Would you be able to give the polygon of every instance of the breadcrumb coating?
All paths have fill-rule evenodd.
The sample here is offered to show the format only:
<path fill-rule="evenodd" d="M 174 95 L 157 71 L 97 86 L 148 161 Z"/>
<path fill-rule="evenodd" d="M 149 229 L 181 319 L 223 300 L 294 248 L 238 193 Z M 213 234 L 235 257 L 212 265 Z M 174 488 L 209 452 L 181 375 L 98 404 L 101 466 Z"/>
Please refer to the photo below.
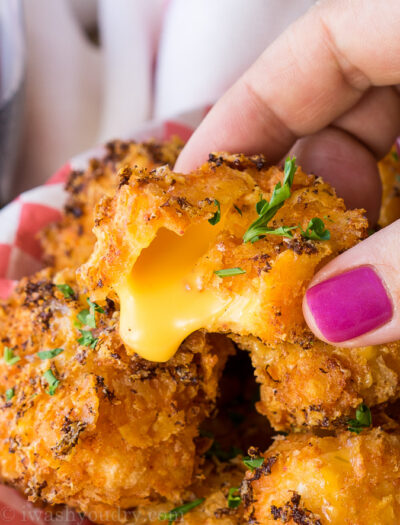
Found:
<path fill-rule="evenodd" d="M 92 232 L 94 224 L 94 208 L 104 195 L 113 196 L 119 183 L 118 171 L 125 166 L 132 167 L 136 166 L 141 167 L 152 168 L 166 164 L 173 166 L 184 144 L 176 137 L 170 141 L 160 142 L 153 140 L 141 143 L 130 141 L 115 140 L 106 144 L 106 152 L 103 158 L 90 160 L 88 168 L 84 171 L 76 170 L 71 171 L 66 186 L 68 197 L 61 221 L 56 223 L 52 223 L 41 232 L 40 236 L 45 264 L 59 270 L 66 268 L 76 268 L 87 260 L 94 246 L 95 238 Z"/>
<path fill-rule="evenodd" d="M 244 525 L 244 505 L 242 504 L 235 508 L 230 508 L 228 500 L 230 488 L 240 487 L 245 472 L 245 468 L 240 458 L 236 458 L 228 462 L 209 461 L 205 464 L 202 475 L 182 496 L 183 501 L 187 502 L 194 501 L 199 498 L 205 500 L 189 512 L 182 515 L 176 523 L 183 525 Z M 171 511 L 174 507 L 169 501 L 145 507 L 138 507 L 131 518 L 136 525 L 147 525 L 158 522 L 159 517 L 163 513 Z"/>
<path fill-rule="evenodd" d="M 53 284 L 63 278 L 78 289 L 69 271 L 53 278 L 50 271 L 22 283 L 11 301 L 0 308 L 1 343 L 23 359 L 11 367 L 0 363 L 0 389 L 4 389 L 3 423 L 0 427 L 0 472 L 3 479 L 24 491 L 31 499 L 72 505 L 100 524 L 133 522 L 142 525 L 157 522 L 161 514 L 201 497 L 206 500 L 180 518 L 182 525 L 226 525 L 283 523 L 306 525 L 395 525 L 400 511 L 400 431 L 396 424 L 364 430 L 358 435 L 343 430 L 361 402 L 378 409 L 399 398 L 400 372 L 399 343 L 353 349 L 335 347 L 316 340 L 304 323 L 300 303 L 310 280 L 321 265 L 366 237 L 367 223 L 361 210 L 348 211 L 329 185 L 297 169 L 292 194 L 270 223 L 273 228 L 300 224 L 304 230 L 312 217 L 322 218 L 331 235 L 328 241 L 306 240 L 295 230 L 293 239 L 270 235 L 253 244 L 243 244 L 242 235 L 257 216 L 255 208 L 261 194 L 268 200 L 276 183 L 284 178 L 281 169 L 269 166 L 262 156 L 211 154 L 208 163 L 189 175 L 174 174 L 171 170 L 182 144 L 138 144 L 115 141 L 102 161 L 92 161 L 88 171 L 72 174 L 66 190 L 71 194 L 61 223 L 51 226 L 41 235 L 47 262 L 57 269 L 81 266 L 78 282 L 106 310 L 105 314 L 96 313 L 98 325 L 93 333 L 100 338 L 94 350 L 75 343 L 79 334 L 72 321 L 85 305 L 83 297 L 65 300 Z M 191 226 L 210 219 L 215 212 L 215 198 L 221 203 L 223 229 L 198 264 L 205 285 L 232 299 L 232 305 L 219 320 L 204 329 L 228 334 L 242 349 L 249 350 L 262 397 L 256 406 L 276 430 L 305 431 L 277 439 L 264 455 L 264 465 L 247 474 L 241 485 L 242 502 L 235 510 L 228 505 L 229 489 L 240 485 L 244 473 L 241 458 L 221 462 L 213 454 L 215 445 L 203 456 L 211 444 L 209 429 L 223 451 L 245 447 L 250 441 L 263 449 L 271 431 L 255 413 L 246 414 L 247 401 L 235 412 L 242 422 L 233 424 L 229 413 L 232 401 L 218 403 L 220 413 L 215 419 L 215 400 L 223 366 L 233 349 L 224 336 L 197 332 L 187 339 L 172 360 L 162 364 L 145 362 L 123 346 L 118 335 L 119 303 L 115 289 L 162 227 L 183 236 Z M 379 225 L 384 227 L 400 217 L 398 182 L 400 164 L 393 151 L 379 165 L 384 190 Z M 60 346 L 65 351 L 47 363 L 60 383 L 54 396 L 49 396 L 43 373 L 48 366 L 33 356 L 39 349 Z M 214 269 L 242 267 L 247 273 L 223 279 L 214 276 Z M 222 394 L 236 391 L 232 377 L 222 385 Z M 6 390 L 15 389 L 15 396 L 7 402 Z M 383 415 L 373 419 L 376 426 L 382 423 Z M 199 438 L 199 425 L 208 430 Z"/>
<path fill-rule="evenodd" d="M 359 435 L 349 432 L 342 432 L 336 436 L 318 437 L 310 433 L 293 435 L 278 439 L 264 455 L 264 464 L 252 472 L 248 471 L 242 484 L 241 491 L 245 506 L 248 523 L 266 525 L 279 523 L 309 525 L 393 525 L 397 523 L 400 510 L 400 432 L 387 432 L 379 428 L 364 431 Z"/>
<path fill-rule="evenodd" d="M 197 443 L 199 425 L 214 409 L 219 379 L 227 357 L 234 351 L 232 343 L 223 336 L 197 332 L 192 334 L 168 363 L 156 364 L 127 353 L 118 335 L 119 312 L 110 298 L 94 310 L 96 328 L 91 319 L 82 317 L 82 311 L 90 312 L 85 296 L 80 293 L 70 273 L 57 274 L 54 278 L 48 269 L 31 278 L 22 280 L 10 300 L 0 305 L 0 355 L 8 354 L 8 360 L 0 358 L 0 480 L 20 489 L 32 501 L 43 501 L 51 505 L 66 504 L 88 515 L 96 515 L 97 523 L 111 523 L 116 512 L 123 516 L 127 510 L 139 505 L 144 506 L 167 499 L 173 504 L 180 504 L 183 491 L 187 489 L 201 471 L 201 458 Z M 38 351 L 51 351 L 56 349 L 64 350 L 53 358 L 40 358 Z M 66 298 L 56 284 L 66 284 L 72 287 L 72 296 Z M 93 339 L 77 341 L 83 335 L 78 329 L 91 333 Z M 58 380 L 53 392 L 50 385 Z M 77 319 L 86 320 L 81 327 Z"/>
<path fill-rule="evenodd" d="M 304 430 L 312 427 L 330 429 L 346 426 L 349 417 L 354 417 L 356 407 L 362 402 L 371 407 L 396 400 L 400 395 L 400 343 L 396 342 L 387 344 L 360 348 L 342 348 L 332 346 L 318 340 L 314 340 L 303 346 L 286 343 L 278 345 L 265 345 L 254 338 L 233 337 L 241 347 L 250 350 L 257 379 L 261 384 L 261 400 L 257 406 L 258 410 L 267 417 L 275 430 Z"/>

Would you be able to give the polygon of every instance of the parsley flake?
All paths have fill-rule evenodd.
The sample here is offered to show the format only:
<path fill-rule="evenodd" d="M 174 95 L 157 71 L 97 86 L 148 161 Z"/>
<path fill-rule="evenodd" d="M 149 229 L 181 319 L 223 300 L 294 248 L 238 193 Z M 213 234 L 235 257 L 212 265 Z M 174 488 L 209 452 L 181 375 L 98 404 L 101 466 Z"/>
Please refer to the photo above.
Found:
<path fill-rule="evenodd" d="M 54 375 L 54 374 L 51 369 L 48 369 L 43 375 L 44 378 L 47 382 L 49 387 L 47 391 L 48 394 L 52 396 L 54 395 L 56 390 L 60 383 L 60 382 Z"/>
<path fill-rule="evenodd" d="M 214 199 L 214 203 L 217 207 L 217 211 L 214 214 L 208 221 L 211 225 L 215 225 L 219 222 L 221 217 L 220 202 L 216 199 Z"/>
<path fill-rule="evenodd" d="M 88 298 L 87 297 L 87 301 L 89 305 L 90 309 L 90 310 L 95 311 L 101 313 L 105 313 L 104 309 L 97 304 L 98 303 L 93 302 Z"/>
<path fill-rule="evenodd" d="M 214 273 L 218 276 L 222 278 L 232 276 L 238 275 L 246 273 L 246 271 L 239 267 L 234 267 L 236 268 L 228 268 L 219 270 L 215 270 Z"/>
<path fill-rule="evenodd" d="M 397 152 L 398 151 L 392 151 L 391 153 L 392 157 L 394 160 L 394 161 L 398 162 L 399 160 L 399 156 Z"/>
<path fill-rule="evenodd" d="M 356 408 L 356 419 L 350 419 L 348 422 L 348 430 L 357 434 L 363 431 L 362 430 L 371 426 L 372 424 L 372 417 L 371 412 L 368 406 L 362 403 Z"/>
<path fill-rule="evenodd" d="M 242 211 L 238 206 L 234 205 L 235 210 L 242 216 Z"/>
<path fill-rule="evenodd" d="M 96 328 L 96 323 L 94 311 L 93 311 L 89 309 L 85 309 L 81 311 L 77 314 L 77 318 L 81 324 L 87 326 L 91 328 Z"/>
<path fill-rule="evenodd" d="M 325 225 L 321 218 L 313 217 L 309 222 L 305 231 L 299 226 L 302 236 L 308 239 L 317 240 L 330 240 L 330 231 L 327 229 L 325 229 Z"/>
<path fill-rule="evenodd" d="M 228 506 L 230 509 L 234 509 L 238 507 L 241 503 L 241 498 L 238 487 L 232 487 L 229 489 L 228 498 Z"/>
<path fill-rule="evenodd" d="M 46 351 L 39 351 L 38 353 L 38 357 L 42 360 L 52 359 L 53 358 L 60 354 L 65 350 L 61 348 L 57 348 L 52 350 Z"/>
<path fill-rule="evenodd" d="M 90 331 L 79 329 L 79 333 L 80 332 L 82 336 L 76 341 L 83 346 L 87 346 L 93 348 L 94 350 L 96 346 L 99 339 L 94 337 L 91 331 Z"/>
<path fill-rule="evenodd" d="M 22 359 L 18 356 L 15 356 L 14 353 L 13 349 L 10 348 L 6 346 L 5 348 L 4 346 L 4 355 L 3 353 L 4 359 L 7 365 L 12 366 Z"/>
<path fill-rule="evenodd" d="M 259 216 L 250 226 L 244 234 L 243 239 L 245 243 L 249 242 L 253 243 L 265 237 L 265 235 L 272 233 L 276 235 L 280 235 L 291 236 L 290 230 L 295 228 L 282 227 L 281 233 L 277 233 L 281 228 L 275 229 L 268 227 L 268 224 L 290 196 L 295 173 L 297 168 L 295 156 L 292 158 L 287 158 L 284 167 L 284 177 L 283 184 L 279 181 L 274 188 L 269 202 L 261 196 L 259 201 L 256 205 L 256 210 Z"/>
<path fill-rule="evenodd" d="M 57 284 L 56 286 L 61 292 L 64 296 L 66 298 L 74 298 L 75 296 L 74 290 L 67 284 Z"/>
<path fill-rule="evenodd" d="M 264 458 L 262 457 L 244 457 L 243 460 L 244 465 L 252 471 L 262 466 L 264 462 Z"/>
<path fill-rule="evenodd" d="M 11 401 L 15 394 L 14 388 L 11 388 L 6 390 L 5 395 L 7 401 Z"/>
<path fill-rule="evenodd" d="M 98 303 L 93 302 L 87 297 L 87 302 L 89 306 L 89 309 L 83 309 L 77 314 L 77 318 L 80 323 L 91 328 L 96 328 L 96 323 L 95 312 L 104 313 L 104 309 L 97 304 Z"/>
<path fill-rule="evenodd" d="M 287 227 L 289 226 L 282 226 L 275 229 L 266 229 L 266 234 L 271 235 L 277 235 L 290 238 L 293 238 L 291 231 L 292 230 L 297 228 L 297 226 Z"/>
<path fill-rule="evenodd" d="M 195 500 L 187 503 L 168 512 L 162 513 L 160 514 L 159 519 L 161 521 L 168 521 L 168 525 L 172 525 L 176 520 L 180 519 L 183 515 L 187 513 L 194 508 L 198 506 L 204 502 L 206 498 L 199 498 Z"/>

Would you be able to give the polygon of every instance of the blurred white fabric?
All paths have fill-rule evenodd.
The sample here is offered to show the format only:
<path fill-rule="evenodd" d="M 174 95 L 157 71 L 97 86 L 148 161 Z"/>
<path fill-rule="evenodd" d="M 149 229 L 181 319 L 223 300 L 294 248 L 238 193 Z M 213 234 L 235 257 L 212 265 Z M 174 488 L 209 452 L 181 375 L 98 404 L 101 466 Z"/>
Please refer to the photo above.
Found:
<path fill-rule="evenodd" d="M 169 117 L 189 109 L 214 102 L 243 72 L 284 28 L 313 4 L 315 0 L 24 0 L 27 40 L 26 105 L 23 141 L 15 193 L 44 181 L 69 158 L 101 141 L 128 134 L 147 119 Z M 96 46 L 88 38 L 85 30 L 97 24 L 100 32 L 100 46 Z"/>

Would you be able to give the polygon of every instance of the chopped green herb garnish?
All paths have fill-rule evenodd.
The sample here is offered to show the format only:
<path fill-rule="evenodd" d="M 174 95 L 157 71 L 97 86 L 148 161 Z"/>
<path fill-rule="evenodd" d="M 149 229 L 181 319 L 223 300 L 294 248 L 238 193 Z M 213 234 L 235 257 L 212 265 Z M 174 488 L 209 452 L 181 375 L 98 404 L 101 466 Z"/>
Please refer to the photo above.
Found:
<path fill-rule="evenodd" d="M 238 206 L 234 205 L 235 210 L 241 215 L 242 215 L 242 211 Z"/>
<path fill-rule="evenodd" d="M 218 270 L 215 270 L 214 273 L 218 276 L 222 278 L 232 276 L 238 275 L 246 273 L 246 271 L 241 268 L 237 267 L 233 268 L 230 268 Z"/>
<path fill-rule="evenodd" d="M 308 239 L 317 240 L 330 240 L 330 233 L 328 229 L 325 229 L 325 225 L 321 218 L 313 217 L 309 222 L 305 231 L 299 226 L 302 236 Z"/>
<path fill-rule="evenodd" d="M 221 217 L 220 202 L 216 199 L 214 199 L 214 203 L 217 207 L 217 211 L 214 214 L 208 221 L 211 225 L 215 225 L 219 222 Z"/>
<path fill-rule="evenodd" d="M 4 346 L 4 355 L 3 353 L 4 359 L 7 365 L 11 366 L 17 363 L 21 359 L 19 356 L 15 356 L 14 353 L 13 349 L 10 348 L 6 346 L 5 348 Z"/>
<path fill-rule="evenodd" d="M 57 348 L 52 350 L 46 351 L 42 351 L 38 352 L 38 355 L 41 360 L 51 359 L 62 353 L 65 350 L 61 348 Z"/>
<path fill-rule="evenodd" d="M 94 337 L 91 331 L 90 331 L 79 329 L 79 333 L 80 332 L 82 336 L 77 340 L 79 344 L 90 347 L 94 349 L 97 344 L 98 340 L 99 339 Z"/>
<path fill-rule="evenodd" d="M 9 388 L 11 389 L 7 389 L 5 393 L 6 400 L 9 401 L 15 396 L 15 393 L 14 388 Z"/>
<path fill-rule="evenodd" d="M 244 465 L 252 471 L 253 471 L 257 468 L 259 468 L 263 465 L 264 461 L 264 457 L 244 457 L 243 460 Z"/>
<path fill-rule="evenodd" d="M 101 313 L 105 313 L 103 308 L 98 305 L 97 303 L 93 302 L 88 298 L 87 297 L 87 301 L 91 310 L 94 311 Z"/>
<path fill-rule="evenodd" d="M 290 189 L 293 183 L 295 173 L 297 168 L 296 163 L 296 157 L 288 158 L 290 157 L 288 157 L 285 162 L 284 169 L 284 185 L 288 184 Z"/>
<path fill-rule="evenodd" d="M 78 321 L 83 325 L 87 326 L 91 328 L 96 328 L 96 323 L 95 312 L 104 313 L 104 309 L 97 304 L 98 303 L 93 302 L 87 297 L 87 302 L 89 306 L 89 309 L 85 309 L 80 311 L 77 316 Z"/>
<path fill-rule="evenodd" d="M 398 151 L 392 151 L 391 155 L 392 155 L 393 158 L 396 162 L 399 161 L 399 156 L 397 152 Z"/>
<path fill-rule="evenodd" d="M 238 487 L 232 487 L 229 489 L 228 498 L 228 507 L 232 509 L 238 508 L 241 503 L 241 498 Z"/>
<path fill-rule="evenodd" d="M 56 390 L 60 383 L 60 382 L 54 375 L 51 369 L 48 369 L 43 375 L 48 384 L 49 388 L 47 391 L 48 394 L 52 396 L 54 395 Z"/>
<path fill-rule="evenodd" d="M 356 419 L 350 419 L 348 422 L 348 430 L 357 434 L 359 434 L 362 430 L 371 426 L 372 424 L 372 417 L 371 412 L 368 406 L 362 403 L 356 408 Z"/>
<path fill-rule="evenodd" d="M 91 328 L 95 328 L 96 327 L 96 323 L 94 311 L 90 309 L 85 309 L 81 311 L 77 314 L 77 318 L 81 324 L 87 326 Z"/>
<path fill-rule="evenodd" d="M 266 229 L 266 233 L 269 235 L 277 235 L 290 238 L 294 238 L 290 231 L 297 228 L 297 226 L 287 227 L 289 226 L 283 226 L 275 229 Z"/>
<path fill-rule="evenodd" d="M 257 220 L 253 222 L 245 233 L 243 239 L 245 243 L 250 242 L 254 243 L 273 231 L 275 231 L 275 229 L 268 227 L 268 224 L 291 194 L 291 188 L 297 167 L 296 166 L 295 157 L 291 158 L 287 158 L 284 168 L 284 176 L 283 185 L 280 181 L 275 185 L 269 202 L 261 196 L 260 200 L 256 205 L 256 210 L 259 216 Z"/>
<path fill-rule="evenodd" d="M 75 296 L 74 290 L 67 284 L 57 284 L 56 287 L 61 291 L 65 298 L 74 298 Z"/>
<path fill-rule="evenodd" d="M 181 518 L 182 516 L 201 504 L 205 501 L 205 498 L 199 498 L 187 503 L 168 512 L 160 514 L 159 519 L 161 521 L 168 521 L 168 525 L 172 525 L 175 521 Z"/>

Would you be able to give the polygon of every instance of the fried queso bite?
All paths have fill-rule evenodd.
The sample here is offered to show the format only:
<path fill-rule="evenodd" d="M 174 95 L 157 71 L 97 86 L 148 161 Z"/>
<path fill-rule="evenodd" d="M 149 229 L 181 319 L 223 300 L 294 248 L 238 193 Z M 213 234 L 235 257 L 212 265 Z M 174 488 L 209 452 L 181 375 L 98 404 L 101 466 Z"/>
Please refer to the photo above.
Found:
<path fill-rule="evenodd" d="M 0 361 L 0 475 L 2 482 L 18 487 L 31 501 L 43 501 L 51 505 L 66 504 L 90 516 L 97 523 L 124 522 L 129 510 L 139 505 L 143 508 L 166 500 L 176 506 L 182 503 L 182 495 L 201 473 L 201 460 L 197 446 L 198 427 L 213 409 L 217 393 L 218 381 L 228 355 L 233 352 L 233 345 L 223 336 L 196 332 L 184 341 L 173 358 L 162 364 L 148 362 L 136 355 L 128 355 L 118 333 L 119 312 L 109 297 L 100 307 L 81 294 L 68 271 L 53 277 L 48 269 L 31 278 L 22 280 L 10 299 L 0 305 L 0 353 L 5 356 Z"/>
<path fill-rule="evenodd" d="M 364 403 L 371 407 L 396 400 L 400 395 L 400 342 L 360 348 L 342 348 L 329 345 L 316 339 L 305 340 L 302 344 L 282 343 L 278 345 L 265 345 L 253 337 L 234 337 L 241 347 L 250 350 L 257 379 L 261 385 L 260 390 L 261 399 L 257 406 L 258 410 L 268 417 L 274 429 L 284 431 L 311 428 L 336 429 L 347 425 L 347 420 L 353 416 L 358 405 Z"/>
<path fill-rule="evenodd" d="M 282 170 L 276 167 L 268 168 L 262 156 L 247 158 L 242 155 L 211 155 L 209 162 L 189 175 L 174 174 L 167 166 L 153 170 L 122 170 L 120 189 L 114 197 L 104 199 L 98 207 L 95 230 L 97 242 L 89 261 L 78 272 L 81 285 L 101 302 L 107 294 L 121 304 L 121 333 L 127 347 L 151 360 L 164 361 L 171 357 L 182 339 L 195 329 L 202 328 L 212 332 L 236 333 L 242 336 L 253 335 L 265 342 L 299 342 L 311 336 L 303 318 L 301 304 L 305 290 L 316 269 L 333 257 L 361 240 L 366 233 L 367 223 L 360 210 L 346 211 L 343 201 L 336 197 L 333 189 L 315 176 L 307 175 L 288 160 L 288 173 L 293 169 L 291 193 L 267 224 L 274 232 L 253 243 L 243 241 L 243 236 L 258 216 L 257 210 L 276 194 L 276 189 L 287 190 L 288 183 Z M 305 231 L 315 217 L 329 225 L 330 239 L 317 240 Z M 290 236 L 280 234 L 289 230 Z"/>
<path fill-rule="evenodd" d="M 66 268 L 75 268 L 87 260 L 93 248 L 95 240 L 92 230 L 94 223 L 94 209 L 99 200 L 105 195 L 114 195 L 119 182 L 117 174 L 118 170 L 125 166 L 134 166 L 152 168 L 166 164 L 173 166 L 183 146 L 181 140 L 176 137 L 169 141 L 161 142 L 151 140 L 141 143 L 130 141 L 115 140 L 106 144 L 106 152 L 103 158 L 90 160 L 88 168 L 84 171 L 76 170 L 71 171 L 66 186 L 68 197 L 61 221 L 51 224 L 45 228 L 40 235 L 44 262 L 58 270 Z"/>
<path fill-rule="evenodd" d="M 387 431 L 380 428 L 373 428 L 357 434 L 345 431 L 335 436 L 319 437 L 310 433 L 289 435 L 288 437 L 279 437 L 265 454 L 263 464 L 251 472 L 248 471 L 241 487 L 241 492 L 246 510 L 247 523 L 265 525 L 283 523 L 293 525 L 297 524 L 308 525 L 397 525 L 400 512 L 400 429 Z"/>
<path fill-rule="evenodd" d="M 272 194 L 278 183 L 284 185 L 284 175 L 279 168 L 267 168 L 263 157 L 246 158 L 242 155 L 214 155 L 206 165 L 189 175 L 174 174 L 168 169 L 125 171 L 121 174 L 123 184 L 114 198 L 106 199 L 99 208 L 95 230 L 98 240 L 90 261 L 80 269 L 81 282 L 99 300 L 107 293 L 121 303 L 121 333 L 129 348 L 140 353 L 141 334 L 148 334 L 157 325 L 159 344 L 151 343 L 158 353 L 144 351 L 143 355 L 150 360 L 167 360 L 180 341 L 191 329 L 204 328 L 211 331 L 228 333 L 242 349 L 250 350 L 257 378 L 261 385 L 261 398 L 258 409 L 268 417 L 276 430 L 298 430 L 307 426 L 327 428 L 343 427 L 361 402 L 373 406 L 396 400 L 400 393 L 400 363 L 398 343 L 355 349 L 340 348 L 317 341 L 305 325 L 300 304 L 308 284 L 318 267 L 364 238 L 367 224 L 360 211 L 347 211 L 330 186 L 297 168 L 291 192 L 268 225 L 271 231 L 254 242 L 243 242 L 257 219 L 257 203 L 273 200 Z M 181 302 L 184 310 L 197 317 L 186 333 L 164 325 L 166 320 L 179 326 Z M 317 216 L 329 231 L 329 238 L 303 235 L 308 225 Z M 173 283 L 189 282 L 186 302 L 180 298 L 187 293 Z M 195 269 L 190 273 L 183 264 L 185 258 Z M 206 311 L 196 309 L 205 297 Z M 171 343 L 164 353 L 160 349 L 164 341 Z M 167 284 L 165 297 L 156 294 Z M 220 270 L 229 272 L 227 277 L 221 277 Z M 148 308 L 148 321 L 141 315 Z M 154 288 L 155 297 L 145 295 Z"/>

